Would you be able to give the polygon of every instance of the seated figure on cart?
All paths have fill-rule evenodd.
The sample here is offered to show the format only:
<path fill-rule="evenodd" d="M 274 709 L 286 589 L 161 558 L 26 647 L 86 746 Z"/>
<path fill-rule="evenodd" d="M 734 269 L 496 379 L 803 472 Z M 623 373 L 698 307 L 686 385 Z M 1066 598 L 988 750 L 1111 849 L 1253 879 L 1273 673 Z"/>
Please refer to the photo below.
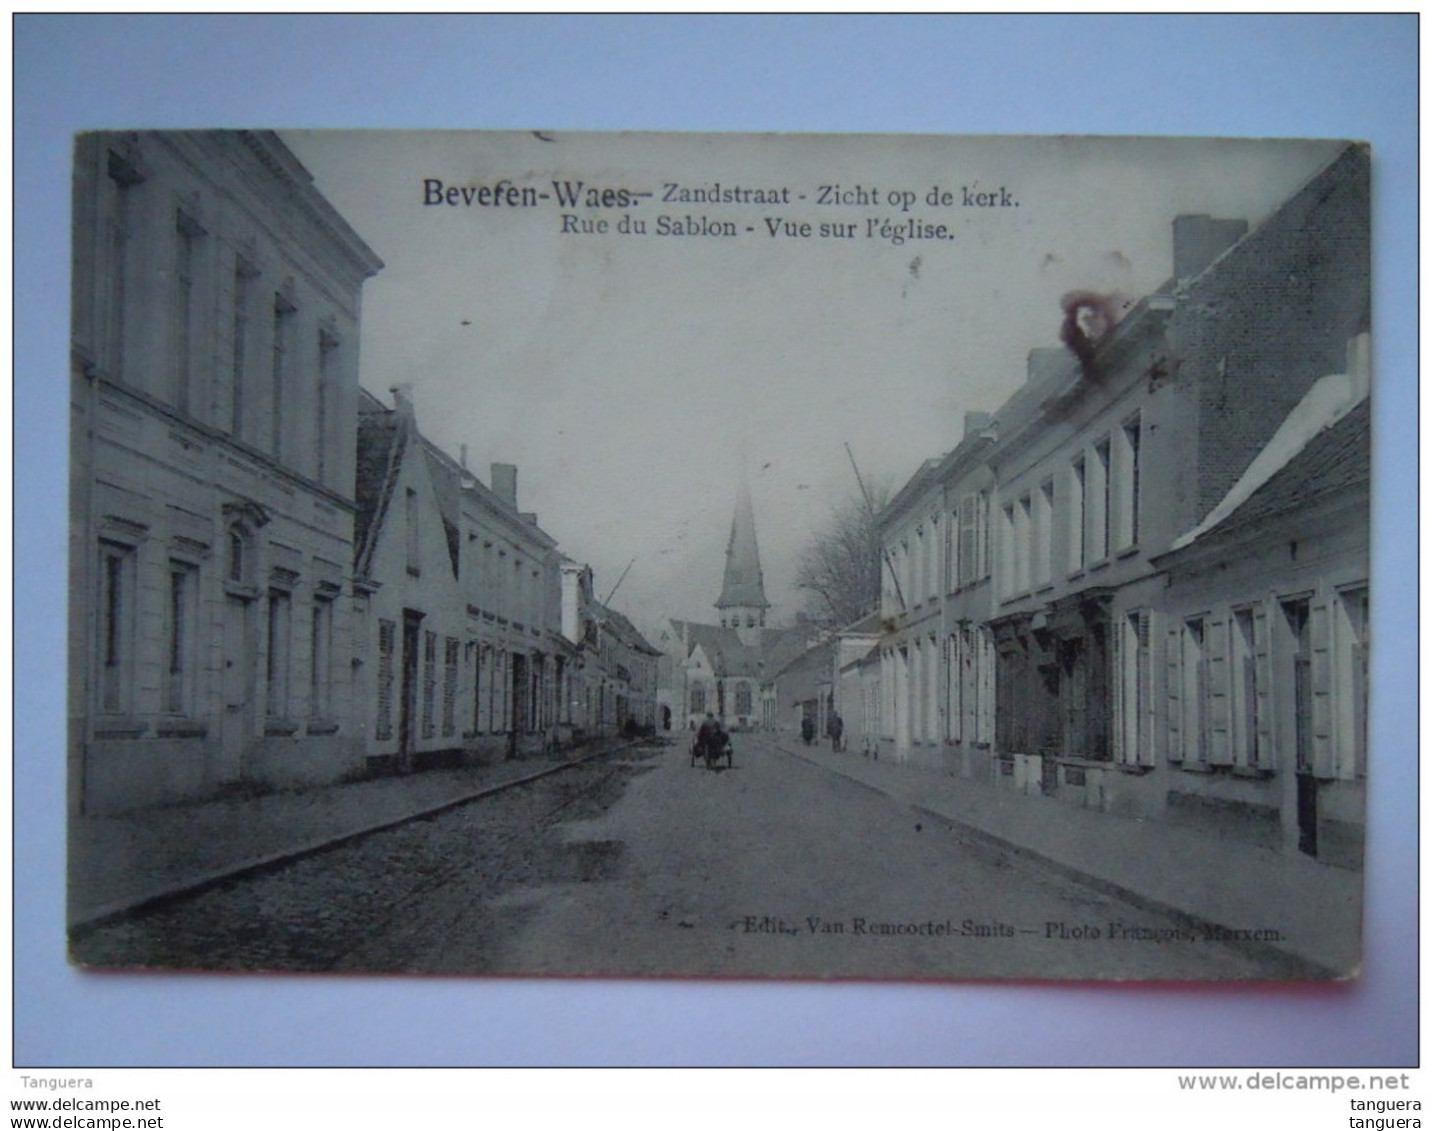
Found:
<path fill-rule="evenodd" d="M 719 760 L 724 758 L 729 769 L 733 763 L 733 751 L 729 735 L 712 713 L 708 712 L 694 738 L 691 750 L 691 763 L 694 767 L 700 759 L 709 770 L 715 768 Z"/>

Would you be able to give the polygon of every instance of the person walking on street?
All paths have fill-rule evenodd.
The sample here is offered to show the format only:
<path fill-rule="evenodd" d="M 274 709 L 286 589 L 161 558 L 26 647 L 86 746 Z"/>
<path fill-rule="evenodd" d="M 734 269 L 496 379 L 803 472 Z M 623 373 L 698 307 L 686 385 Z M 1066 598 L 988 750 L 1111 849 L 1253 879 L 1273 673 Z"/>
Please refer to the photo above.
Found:
<path fill-rule="evenodd" d="M 842 738 L 843 734 L 843 721 L 838 713 L 833 711 L 828 724 L 828 730 L 831 740 L 833 752 L 839 752 L 843 750 Z"/>

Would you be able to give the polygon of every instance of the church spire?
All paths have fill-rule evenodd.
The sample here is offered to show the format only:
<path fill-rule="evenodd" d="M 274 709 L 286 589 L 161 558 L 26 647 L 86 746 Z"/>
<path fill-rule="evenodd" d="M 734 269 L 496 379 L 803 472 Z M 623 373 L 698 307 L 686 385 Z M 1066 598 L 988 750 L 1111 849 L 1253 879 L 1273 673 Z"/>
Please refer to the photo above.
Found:
<path fill-rule="evenodd" d="M 765 596 L 755 529 L 753 509 L 748 485 L 743 481 L 739 492 L 727 549 L 722 591 L 715 605 L 721 612 L 722 625 L 746 630 L 764 627 L 766 611 L 770 606 Z"/>

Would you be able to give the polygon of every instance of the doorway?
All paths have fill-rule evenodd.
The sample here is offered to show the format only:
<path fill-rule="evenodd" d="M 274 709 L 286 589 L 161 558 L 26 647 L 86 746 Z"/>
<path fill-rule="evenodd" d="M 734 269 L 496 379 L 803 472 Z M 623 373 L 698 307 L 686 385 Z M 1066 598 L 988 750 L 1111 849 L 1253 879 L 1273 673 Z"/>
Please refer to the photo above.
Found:
<path fill-rule="evenodd" d="M 253 684 L 254 662 L 251 622 L 251 599 L 226 593 L 223 626 L 223 688 L 224 710 L 221 722 L 219 765 L 216 778 L 221 782 L 242 780 L 245 772 L 245 764 L 253 734 Z"/>

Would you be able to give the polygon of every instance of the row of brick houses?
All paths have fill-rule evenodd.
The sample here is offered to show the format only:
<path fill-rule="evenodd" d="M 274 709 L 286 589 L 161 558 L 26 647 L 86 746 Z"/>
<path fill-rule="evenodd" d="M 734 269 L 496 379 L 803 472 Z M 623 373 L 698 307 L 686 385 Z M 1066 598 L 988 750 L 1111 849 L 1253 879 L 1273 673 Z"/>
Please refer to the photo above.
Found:
<path fill-rule="evenodd" d="M 311 177 L 276 135 L 259 130 L 87 134 L 77 141 L 74 186 L 69 668 L 70 811 L 105 813 L 262 787 L 331 782 L 363 773 L 537 750 L 654 719 L 656 652 L 624 618 L 594 600 L 589 570 L 565 558 L 534 516 L 517 510 L 516 467 L 494 463 L 488 485 L 422 437 L 407 387 L 398 385 L 391 408 L 359 387 L 358 343 L 361 287 L 383 264 L 312 185 Z"/>
<path fill-rule="evenodd" d="M 996 413 L 968 413 L 961 443 L 917 471 L 881 516 L 884 588 L 880 617 L 843 633 L 835 677 L 850 750 L 942 768 L 964 778 L 1110 812 L 1171 821 L 1359 867 L 1364 823 L 1369 527 L 1369 160 L 1365 148 L 1351 145 L 1253 231 L 1243 222 L 1184 215 L 1174 220 L 1174 277 L 1111 325 L 1065 335 L 1074 347 L 1031 351 L 1026 382 Z"/>

